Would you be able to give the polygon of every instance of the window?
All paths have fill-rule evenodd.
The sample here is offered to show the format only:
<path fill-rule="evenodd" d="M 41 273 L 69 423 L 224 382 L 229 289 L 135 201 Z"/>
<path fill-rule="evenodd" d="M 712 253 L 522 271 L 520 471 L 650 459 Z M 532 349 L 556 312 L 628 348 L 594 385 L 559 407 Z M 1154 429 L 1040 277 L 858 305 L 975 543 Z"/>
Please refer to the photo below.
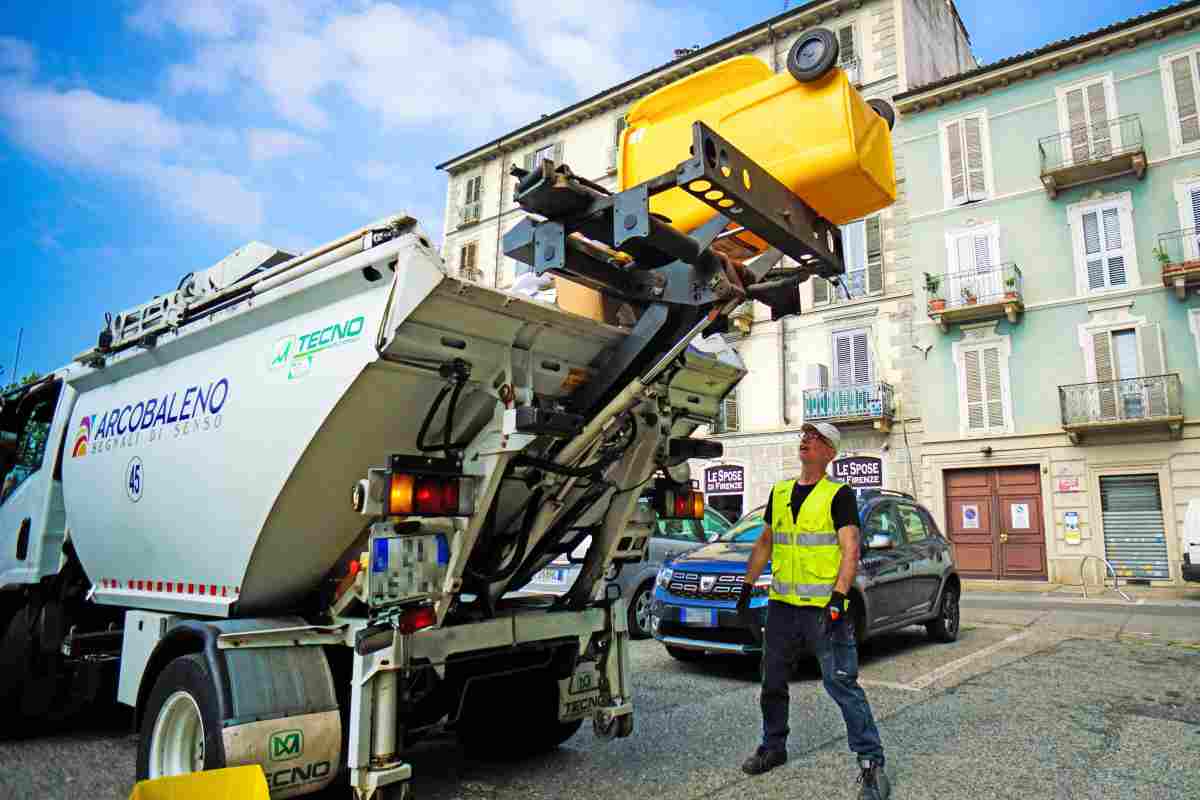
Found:
<path fill-rule="evenodd" d="M 922 515 L 917 508 L 906 504 L 896 504 L 897 511 L 907 542 L 911 544 L 923 541 L 929 537 L 929 533 Z"/>
<path fill-rule="evenodd" d="M 853 25 L 847 25 L 838 29 L 837 33 L 839 44 L 839 58 L 838 65 L 846 71 L 851 83 L 857 85 L 861 83 L 862 70 L 855 45 L 855 31 Z"/>
<path fill-rule="evenodd" d="M 15 429 L 4 430 L 7 448 L 0 444 L 0 474 L 4 475 L 0 486 L 0 502 L 6 499 L 43 466 L 50 431 L 61 384 L 50 390 L 42 389 L 40 395 L 28 395 L 16 405 L 18 417 L 10 422 L 5 420 L 5 426 L 14 425 Z"/>
<path fill-rule="evenodd" d="M 1200 259 L 1200 181 L 1176 183 L 1176 197 L 1179 209 L 1181 242 L 1178 250 L 1173 250 L 1168 242 L 1166 250 L 1172 260 L 1194 261 Z"/>
<path fill-rule="evenodd" d="M 736 389 L 728 394 L 722 402 L 718 418 L 714 427 L 714 433 L 738 432 L 739 428 L 739 419 Z"/>
<path fill-rule="evenodd" d="M 466 181 L 463 202 L 460 212 L 460 226 L 477 222 L 481 219 L 482 205 L 481 201 L 482 191 L 482 174 L 470 178 Z"/>
<path fill-rule="evenodd" d="M 945 296 L 951 308 L 969 302 L 970 296 L 985 302 L 1001 298 L 1004 292 L 1002 277 L 996 267 L 999 260 L 999 225 L 989 224 L 950 232 L 946 234 L 949 273 Z"/>
<path fill-rule="evenodd" d="M 481 272 L 478 268 L 477 263 L 478 241 L 472 241 L 464 244 L 460 247 L 459 262 L 459 276 L 471 280 L 480 280 Z"/>
<path fill-rule="evenodd" d="M 545 145 L 538 148 L 525 156 L 525 162 L 524 166 L 526 170 L 532 170 L 544 160 L 549 160 L 557 163 L 561 163 L 563 159 L 563 144 L 559 142 Z"/>
<path fill-rule="evenodd" d="M 1062 88 L 1057 91 L 1061 131 L 1068 132 L 1067 141 L 1063 143 L 1063 164 L 1084 163 L 1109 156 L 1122 143 L 1113 140 L 1120 135 L 1111 121 L 1117 117 L 1116 98 L 1111 75 Z"/>
<path fill-rule="evenodd" d="M 899 529 L 896 519 L 894 503 L 884 503 L 875 510 L 868 519 L 865 528 L 868 536 L 878 533 L 884 533 L 894 537 Z"/>
<path fill-rule="evenodd" d="M 1190 149 L 1200 146 L 1200 116 L 1198 112 L 1197 93 L 1200 86 L 1200 76 L 1197 72 L 1197 62 L 1200 50 L 1163 57 L 1160 63 L 1173 149 L 1177 151 Z"/>
<path fill-rule="evenodd" d="M 883 292 L 883 267 L 881 217 L 877 215 L 842 226 L 841 231 L 846 272 L 842 281 L 851 301 Z M 824 279 L 813 277 L 814 304 L 832 303 L 845 298 Z"/>
<path fill-rule="evenodd" d="M 872 366 L 870 357 L 869 330 L 863 329 L 837 332 L 833 335 L 834 386 L 861 386 L 872 382 Z"/>
<path fill-rule="evenodd" d="M 695 544 L 704 543 L 706 539 L 703 534 L 702 528 L 697 520 L 685 519 L 661 519 L 657 521 L 658 537 Z"/>
<path fill-rule="evenodd" d="M 1165 414 L 1165 387 L 1160 383 L 1135 380 L 1140 377 L 1158 376 L 1166 373 L 1165 354 L 1161 327 L 1157 322 L 1134 326 L 1092 331 L 1090 335 L 1089 376 L 1093 382 L 1111 385 L 1099 387 L 1095 397 L 1099 407 L 1092 409 L 1093 414 L 1103 418 L 1141 418 L 1147 416 L 1147 409 L 1154 415 Z"/>
<path fill-rule="evenodd" d="M 969 337 L 953 345 L 953 355 L 958 378 L 958 392 L 961 436 L 1012 433 L 1012 417 L 1009 366 L 1011 343 L 1009 337 L 983 334 L 982 330 L 967 330 Z M 987 323 L 986 327 L 993 327 L 993 323 Z"/>
<path fill-rule="evenodd" d="M 986 114 L 979 114 L 941 124 L 943 163 L 943 181 L 947 206 L 956 206 L 987 199 L 990 194 L 990 149 Z"/>
<path fill-rule="evenodd" d="M 613 145 L 609 153 L 608 174 L 616 172 L 618 167 L 622 133 L 628 127 L 627 115 L 621 114 L 616 118 L 614 126 L 614 138 Z"/>
<path fill-rule="evenodd" d="M 1077 270 L 1077 286 L 1080 294 L 1127 288 L 1135 288 L 1139 285 L 1134 238 L 1130 194 L 1126 193 L 1115 198 L 1070 207 L 1068 213 L 1071 223 Z"/>

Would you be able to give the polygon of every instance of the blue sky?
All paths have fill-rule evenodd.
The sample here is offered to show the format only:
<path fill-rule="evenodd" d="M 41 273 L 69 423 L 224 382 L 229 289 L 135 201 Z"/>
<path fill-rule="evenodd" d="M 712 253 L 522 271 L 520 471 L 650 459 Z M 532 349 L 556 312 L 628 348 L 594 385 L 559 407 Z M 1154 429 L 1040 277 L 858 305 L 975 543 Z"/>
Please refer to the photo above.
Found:
<path fill-rule="evenodd" d="M 392 211 L 407 210 L 439 239 L 446 179 L 433 165 L 484 141 L 669 59 L 674 48 L 713 41 L 783 10 L 782 0 L 683 3 L 678 0 L 475 0 L 471 2 L 332 0 L 54 0 L 9 4 L 0 22 L 0 251 L 7 261 L 0 270 L 0 384 L 10 381 L 18 329 L 25 329 L 19 372 L 49 371 L 93 344 L 104 316 L 173 289 L 182 275 L 210 265 L 247 240 L 258 239 L 297 253 Z M 957 0 L 978 59 L 988 62 L 1165 5 L 1144 0 L 1076 2 Z"/>

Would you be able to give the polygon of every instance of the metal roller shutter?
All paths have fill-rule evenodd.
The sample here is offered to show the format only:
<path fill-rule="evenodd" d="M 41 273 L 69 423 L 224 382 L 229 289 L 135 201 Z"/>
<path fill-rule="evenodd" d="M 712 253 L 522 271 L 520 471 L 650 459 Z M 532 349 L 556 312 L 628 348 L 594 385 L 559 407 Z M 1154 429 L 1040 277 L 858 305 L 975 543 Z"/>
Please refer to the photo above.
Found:
<path fill-rule="evenodd" d="M 1132 475 L 1100 477 L 1100 484 L 1106 557 L 1120 576 L 1137 579 L 1169 580 L 1170 575 L 1161 499 L 1157 475 Z"/>

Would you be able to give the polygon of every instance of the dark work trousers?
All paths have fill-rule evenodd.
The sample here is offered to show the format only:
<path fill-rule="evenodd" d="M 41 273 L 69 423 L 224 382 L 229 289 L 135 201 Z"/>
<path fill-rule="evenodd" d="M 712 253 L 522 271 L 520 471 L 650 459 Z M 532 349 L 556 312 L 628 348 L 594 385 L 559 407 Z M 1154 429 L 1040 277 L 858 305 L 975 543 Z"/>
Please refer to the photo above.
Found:
<path fill-rule="evenodd" d="M 847 730 L 849 749 L 863 759 L 867 758 L 882 765 L 884 757 L 880 736 L 864 691 L 858 683 L 858 661 L 851 620 L 845 615 L 827 631 L 821 623 L 822 607 L 798 606 L 772 600 L 768 604 L 763 657 L 761 705 L 763 720 L 763 748 L 785 752 L 788 733 L 789 697 L 788 680 L 794 664 L 807 645 L 815 652 L 819 661 L 825 690 L 840 707 Z"/>

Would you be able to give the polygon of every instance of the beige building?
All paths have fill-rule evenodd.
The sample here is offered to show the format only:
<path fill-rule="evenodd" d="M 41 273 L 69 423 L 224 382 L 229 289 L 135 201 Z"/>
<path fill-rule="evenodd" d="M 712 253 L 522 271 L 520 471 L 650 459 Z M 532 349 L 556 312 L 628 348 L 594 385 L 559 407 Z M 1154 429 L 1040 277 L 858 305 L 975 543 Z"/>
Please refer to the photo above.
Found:
<path fill-rule="evenodd" d="M 858 483 L 912 491 L 922 429 L 919 398 L 911 378 L 915 360 L 922 357 L 912 344 L 913 296 L 909 265 L 902 256 L 908 228 L 904 162 L 896 154 L 900 194 L 894 207 L 843 228 L 848 270 L 843 289 L 815 279 L 801 287 L 804 315 L 772 323 L 764 307 L 746 309 L 735 344 L 751 373 L 727 400 L 724 424 L 712 434 L 725 441 L 725 456 L 718 463 L 694 465 L 712 504 L 733 517 L 764 502 L 772 483 L 798 471 L 794 443 L 803 419 L 833 420 L 843 428 L 844 460 L 835 467 Z M 616 145 L 626 112 L 633 103 L 664 85 L 736 55 L 753 54 L 781 72 L 793 40 L 809 27 L 824 26 L 837 33 L 841 64 L 865 97 L 891 99 L 895 94 L 975 66 L 969 39 L 952 0 L 821 0 L 810 2 L 697 50 L 682 52 L 665 65 L 506 134 L 439 165 L 450 177 L 445 211 L 444 258 L 462 276 L 501 288 L 511 285 L 520 264 L 502 254 L 501 237 L 522 218 L 512 199 L 511 165 L 528 166 L 543 157 L 566 162 L 576 173 L 616 189 Z"/>

